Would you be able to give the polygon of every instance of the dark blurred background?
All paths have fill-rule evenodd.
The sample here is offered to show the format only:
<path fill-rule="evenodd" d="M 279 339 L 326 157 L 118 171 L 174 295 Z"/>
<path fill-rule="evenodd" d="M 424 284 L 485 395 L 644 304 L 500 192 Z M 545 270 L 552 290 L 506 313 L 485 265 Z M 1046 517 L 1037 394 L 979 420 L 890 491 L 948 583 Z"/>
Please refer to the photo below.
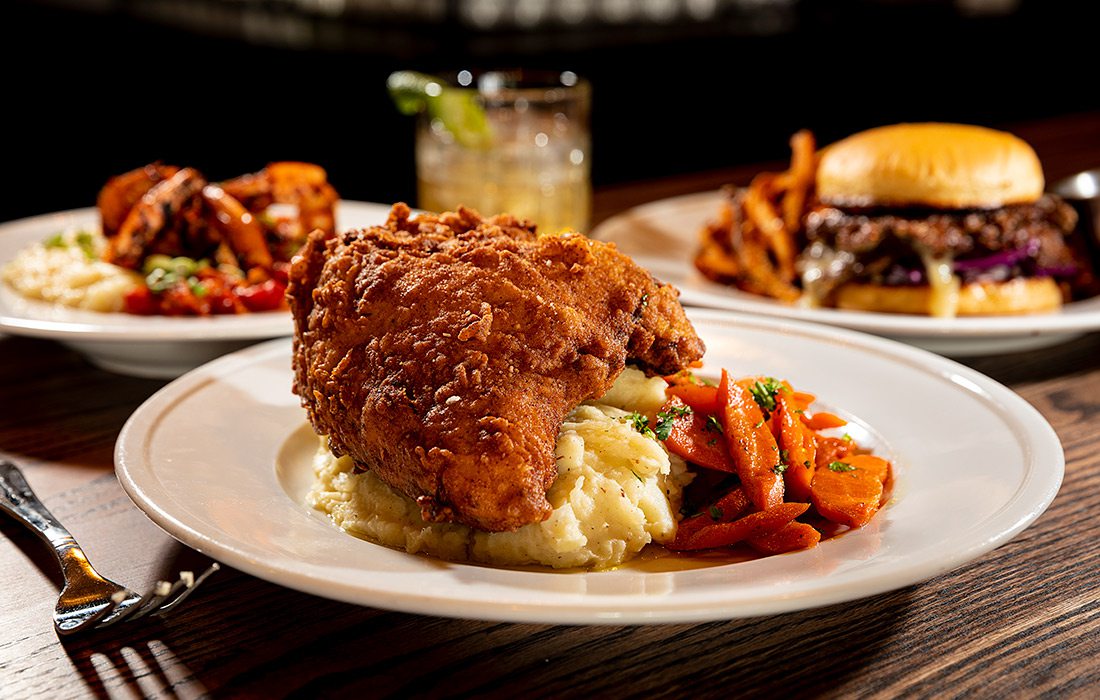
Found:
<path fill-rule="evenodd" d="M 393 69 L 442 70 L 515 66 L 574 70 L 593 83 L 593 178 L 596 186 L 787 157 L 789 134 L 810 127 L 824 143 L 868 126 L 898 121 L 945 120 L 1004 126 L 1035 118 L 1100 109 L 1089 4 L 1044 0 L 178 0 L 5 0 L 0 3 L 0 48 L 4 65 L 5 193 L 0 198 L 0 220 L 91 204 L 107 177 L 155 160 L 197 167 L 213 180 L 256 170 L 271 160 L 296 159 L 322 163 L 344 198 L 372 201 L 415 200 L 412 119 L 397 114 L 384 87 Z"/>

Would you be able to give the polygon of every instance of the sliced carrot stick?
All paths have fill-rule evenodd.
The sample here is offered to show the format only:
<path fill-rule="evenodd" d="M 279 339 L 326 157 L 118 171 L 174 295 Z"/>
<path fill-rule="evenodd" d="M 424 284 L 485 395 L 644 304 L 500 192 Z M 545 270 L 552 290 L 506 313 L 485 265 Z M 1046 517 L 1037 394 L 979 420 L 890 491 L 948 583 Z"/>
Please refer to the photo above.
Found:
<path fill-rule="evenodd" d="M 818 470 L 827 468 L 830 463 L 838 460 L 842 460 L 852 452 L 853 443 L 842 438 L 830 437 L 818 435 L 816 437 L 817 452 L 816 455 L 816 467 Z"/>
<path fill-rule="evenodd" d="M 822 412 L 818 412 L 810 416 L 802 413 L 802 419 L 805 424 L 813 430 L 822 430 L 832 428 L 846 426 L 848 422 L 832 413 Z"/>
<path fill-rule="evenodd" d="M 731 545 L 751 538 L 764 536 L 774 533 L 792 521 L 808 509 L 809 504 L 789 503 L 782 503 L 768 510 L 753 512 L 734 521 L 706 525 L 681 541 L 679 537 L 669 548 L 682 551 L 717 548 Z"/>
<path fill-rule="evenodd" d="M 823 468 L 819 465 L 812 486 L 812 502 L 819 513 L 828 520 L 853 527 L 861 527 L 869 521 L 881 506 L 885 483 L 889 475 L 890 463 L 874 455 L 849 455 L 840 460 L 834 460 Z"/>
<path fill-rule="evenodd" d="M 676 396 L 695 411 L 707 414 L 716 414 L 718 409 L 717 398 L 717 387 L 698 384 L 682 383 L 666 387 L 666 394 L 670 396 Z"/>
<path fill-rule="evenodd" d="M 804 411 L 812 404 L 816 401 L 816 396 L 813 394 L 798 391 L 794 391 L 792 397 L 797 408 Z"/>
<path fill-rule="evenodd" d="M 751 393 L 765 412 L 774 411 L 774 398 L 781 393 L 788 393 L 792 390 L 787 382 L 778 380 L 774 377 L 760 376 L 750 376 L 735 380 L 737 384 Z"/>
<path fill-rule="evenodd" d="M 684 384 L 693 384 L 697 383 L 693 373 L 687 369 L 682 369 L 672 374 L 663 376 L 663 378 L 670 386 L 674 386 Z"/>
<path fill-rule="evenodd" d="M 704 512 L 684 519 L 678 524 L 675 541 L 681 544 L 685 542 L 693 535 L 704 527 L 721 522 L 729 522 L 737 519 L 746 514 L 751 505 L 740 486 L 734 488 L 707 508 Z M 675 544 L 669 547 L 676 550 Z"/>
<path fill-rule="evenodd" d="M 778 554 L 803 549 L 811 548 L 817 545 L 821 538 L 821 534 L 809 524 L 793 521 L 773 533 L 749 538 L 747 542 L 752 548 L 764 554 Z"/>
<path fill-rule="evenodd" d="M 781 475 L 779 449 L 774 437 L 750 391 L 731 379 L 727 371 L 723 369 L 718 389 L 719 417 L 728 440 L 731 455 L 746 494 L 757 509 L 763 511 L 783 503 L 784 485 Z"/>
<path fill-rule="evenodd" d="M 707 381 L 700 378 L 690 369 L 682 369 L 672 374 L 663 376 L 663 379 L 670 385 L 676 386 L 679 385 L 708 385 Z M 691 363 L 690 367 L 695 368 L 700 367 L 702 363 Z"/>
<path fill-rule="evenodd" d="M 813 431 L 804 425 L 796 411 L 794 398 L 781 393 L 777 398 L 777 411 L 779 426 L 778 443 L 787 466 L 783 474 L 785 485 L 785 495 L 788 500 L 808 503 L 811 499 L 811 486 L 816 469 L 816 443 Z"/>
<path fill-rule="evenodd" d="M 707 415 L 697 410 L 682 412 L 685 404 L 679 397 L 673 396 L 660 411 L 674 416 L 671 430 L 664 442 L 667 449 L 671 452 L 698 466 L 736 474 L 736 467 L 730 455 L 727 441 L 721 431 L 721 427 L 717 420 L 709 421 Z"/>

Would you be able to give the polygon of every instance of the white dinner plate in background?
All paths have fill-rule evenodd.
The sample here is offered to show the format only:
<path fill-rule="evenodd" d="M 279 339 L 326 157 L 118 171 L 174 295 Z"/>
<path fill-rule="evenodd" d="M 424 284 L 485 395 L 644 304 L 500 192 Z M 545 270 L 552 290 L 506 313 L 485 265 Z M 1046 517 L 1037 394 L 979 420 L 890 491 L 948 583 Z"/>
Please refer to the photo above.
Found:
<path fill-rule="evenodd" d="M 61 305 L 24 298 L 0 281 L 0 332 L 57 340 L 83 354 L 94 364 L 110 371 L 128 375 L 163 378 L 175 377 L 214 358 L 260 340 L 289 335 L 293 330 L 290 312 L 284 311 L 205 317 L 140 316 L 123 313 L 106 313 L 69 308 Z M 20 250 L 69 228 L 99 229 L 99 214 L 95 208 L 83 208 L 28 218 L 0 224 L 0 267 L 13 259 Z M 337 224 L 340 229 L 384 223 L 390 205 L 344 200 L 337 204 Z"/>
<path fill-rule="evenodd" d="M 1061 343 L 1090 331 L 1100 330 L 1100 297 L 1069 303 L 1060 312 L 1011 316 L 964 317 L 945 319 L 923 316 L 794 306 L 711 281 L 698 272 L 693 263 L 701 231 L 708 220 L 716 218 L 723 196 L 719 190 L 659 200 L 630 209 L 606 220 L 592 230 L 592 237 L 616 243 L 619 249 L 662 280 L 679 288 L 683 304 L 820 323 L 863 331 L 898 340 L 946 355 L 959 357 L 1021 351 Z"/>

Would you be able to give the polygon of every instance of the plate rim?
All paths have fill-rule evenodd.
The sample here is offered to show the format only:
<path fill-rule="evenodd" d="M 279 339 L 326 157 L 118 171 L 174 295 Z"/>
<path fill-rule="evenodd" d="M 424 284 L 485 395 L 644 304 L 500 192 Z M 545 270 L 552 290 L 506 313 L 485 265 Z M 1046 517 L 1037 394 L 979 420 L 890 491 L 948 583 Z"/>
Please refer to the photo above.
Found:
<path fill-rule="evenodd" d="M 894 314 L 826 308 L 806 309 L 769 300 L 747 298 L 747 293 L 704 279 L 700 280 L 709 292 L 683 287 L 680 280 L 661 279 L 680 289 L 682 304 L 815 323 L 901 338 L 976 339 L 1030 337 L 1100 330 L 1100 297 L 1070 302 L 1059 313 L 963 317 L 944 319 L 908 314 Z M 595 239 L 619 243 L 616 229 L 627 227 L 631 221 L 664 214 L 671 209 L 702 215 L 704 206 L 715 207 L 723 195 L 724 189 L 713 189 L 651 200 L 620 211 L 597 224 L 589 234 Z M 640 265 L 645 267 L 661 259 L 655 255 L 625 251 Z M 698 230 L 684 231 L 694 245 Z"/>
<path fill-rule="evenodd" d="M 724 608 L 720 602 L 701 608 L 700 603 L 666 604 L 658 609 L 639 609 L 629 604 L 609 605 L 609 595 L 587 603 L 574 599 L 554 604 L 536 603 L 503 606 L 491 601 L 460 600 L 457 612 L 454 599 L 409 592 L 396 601 L 385 590 L 364 591 L 362 585 L 318 581 L 315 575 L 272 566 L 189 525 L 144 493 L 129 465 L 145 424 L 157 422 L 181 392 L 193 390 L 228 373 L 235 366 L 288 350 L 290 338 L 278 338 L 222 357 L 193 370 L 155 393 L 128 419 L 117 439 L 115 451 L 116 474 L 127 495 L 153 522 L 177 540 L 242 571 L 297 590 L 350 603 L 417 614 L 511 622 L 573 624 L 632 624 L 679 623 L 746 618 L 811 609 L 865 598 L 923 582 L 972 561 L 1014 538 L 1044 513 L 1058 493 L 1064 477 L 1064 452 L 1057 434 L 1037 409 L 1009 388 L 972 369 L 947 358 L 891 340 L 838 328 L 703 309 L 690 309 L 689 318 L 721 325 L 752 326 L 774 332 L 792 332 L 888 354 L 930 371 L 928 363 L 963 379 L 984 394 L 987 403 L 994 403 L 1021 421 L 1029 439 L 1019 438 L 1032 463 L 1014 494 L 975 528 L 1000 518 L 1005 511 L 1013 511 L 1010 522 L 992 534 L 926 564 L 902 566 L 868 580 L 857 577 L 863 589 L 856 595 L 850 594 L 848 574 L 840 575 L 831 586 L 758 601 L 750 612 L 743 609 L 747 603 L 735 601 Z M 568 574 L 537 572 L 535 576 L 600 576 L 603 572 Z M 1031 496 L 1026 513 L 1017 506 L 1024 494 Z M 449 567 L 475 567 L 479 565 L 444 563 Z"/>

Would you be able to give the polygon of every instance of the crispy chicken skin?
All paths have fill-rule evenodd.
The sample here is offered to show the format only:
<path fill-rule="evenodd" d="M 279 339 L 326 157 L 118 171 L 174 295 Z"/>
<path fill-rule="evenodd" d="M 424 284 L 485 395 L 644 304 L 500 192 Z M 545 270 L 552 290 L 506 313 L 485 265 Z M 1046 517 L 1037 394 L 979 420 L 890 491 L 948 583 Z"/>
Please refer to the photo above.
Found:
<path fill-rule="evenodd" d="M 555 442 L 563 418 L 579 402 L 603 395 L 630 360 L 650 373 L 671 374 L 703 356 L 704 347 L 682 311 L 675 288 L 659 283 L 614 247 L 576 233 L 536 236 L 533 224 L 504 215 L 484 219 L 472 209 L 413 218 L 407 205 L 396 204 L 384 226 L 347 232 L 328 239 L 317 231 L 293 262 L 288 293 L 295 322 L 294 355 L 295 388 L 316 432 L 327 436 L 334 455 L 350 455 L 357 464 L 417 501 L 427 521 L 455 521 L 488 531 L 506 531 L 547 518 L 552 509 L 544 494 L 556 477 Z"/>

